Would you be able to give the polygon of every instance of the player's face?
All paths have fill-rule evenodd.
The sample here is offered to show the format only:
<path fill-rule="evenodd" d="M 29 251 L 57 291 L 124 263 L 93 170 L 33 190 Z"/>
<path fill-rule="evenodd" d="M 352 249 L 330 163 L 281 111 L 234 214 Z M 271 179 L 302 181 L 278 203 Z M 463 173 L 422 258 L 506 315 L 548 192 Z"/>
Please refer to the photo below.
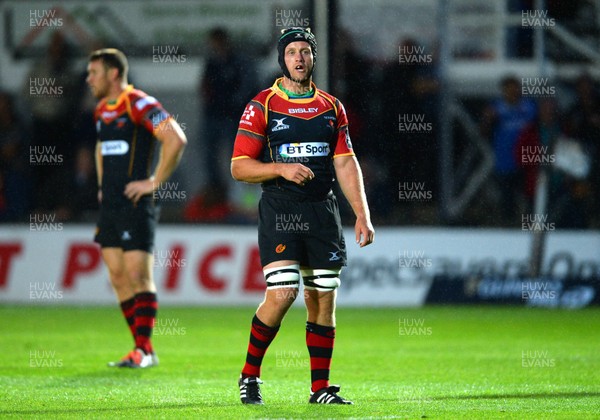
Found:
<path fill-rule="evenodd" d="M 313 54 L 309 43 L 304 41 L 296 41 L 287 45 L 284 52 L 284 60 L 293 81 L 300 83 L 308 81 L 312 73 L 313 67 Z"/>
<path fill-rule="evenodd" d="M 87 67 L 88 76 L 87 76 L 86 80 L 93 94 L 97 99 L 101 99 L 108 95 L 110 85 L 106 69 L 103 64 L 100 60 L 96 60 L 89 63 Z"/>

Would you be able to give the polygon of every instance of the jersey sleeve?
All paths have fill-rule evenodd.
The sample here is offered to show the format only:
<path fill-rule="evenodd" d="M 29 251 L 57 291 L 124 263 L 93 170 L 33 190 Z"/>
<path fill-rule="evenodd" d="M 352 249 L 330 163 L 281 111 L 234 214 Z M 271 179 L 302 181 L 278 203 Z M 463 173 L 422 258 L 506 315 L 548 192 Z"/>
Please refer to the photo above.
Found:
<path fill-rule="evenodd" d="M 258 102 L 253 100 L 246 107 L 241 117 L 238 128 L 237 134 L 235 139 L 232 160 L 247 158 L 259 159 L 265 145 L 266 135 L 266 125 L 263 105 Z"/>
<path fill-rule="evenodd" d="M 131 110 L 131 117 L 133 122 L 137 125 L 144 127 L 150 133 L 155 134 L 162 124 L 171 118 L 170 114 L 166 112 L 158 100 L 151 96 L 143 96 L 132 103 Z"/>
<path fill-rule="evenodd" d="M 333 156 L 334 158 L 342 156 L 354 156 L 354 153 L 349 133 L 348 125 L 348 121 L 345 109 L 342 103 L 336 100 L 337 110 L 337 139 Z"/>

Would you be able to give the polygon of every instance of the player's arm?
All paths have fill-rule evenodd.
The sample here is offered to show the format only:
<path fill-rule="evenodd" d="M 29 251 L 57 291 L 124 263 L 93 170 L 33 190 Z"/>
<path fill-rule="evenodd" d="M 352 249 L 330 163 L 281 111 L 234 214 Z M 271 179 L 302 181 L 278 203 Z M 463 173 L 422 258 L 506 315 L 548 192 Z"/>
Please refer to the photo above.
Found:
<path fill-rule="evenodd" d="M 314 173 L 307 167 L 299 163 L 265 162 L 259 160 L 265 146 L 266 130 L 265 118 L 262 111 L 263 105 L 256 101 L 251 101 L 247 106 L 242 116 L 234 143 L 234 147 L 231 165 L 231 176 L 236 180 L 249 183 L 262 183 L 280 177 L 301 185 L 314 178 Z"/>
<path fill-rule="evenodd" d="M 362 173 L 357 159 L 353 155 L 337 156 L 333 162 L 337 179 L 342 191 L 352 208 L 356 216 L 355 230 L 356 236 L 356 241 L 362 247 L 366 246 L 373 242 L 374 238 L 374 229 L 370 219 L 370 213 L 364 188 Z"/>
<path fill-rule="evenodd" d="M 289 181 L 302 185 L 314 178 L 314 174 L 311 169 L 299 163 L 281 163 L 277 162 L 265 163 L 249 157 L 242 157 L 232 160 L 231 167 L 231 172 L 234 179 L 245 182 L 252 183 L 261 183 L 275 178 L 282 177 Z"/>
<path fill-rule="evenodd" d="M 166 127 L 157 131 L 155 135 L 158 140 L 162 143 L 161 151 L 156 169 L 153 178 L 155 184 L 159 184 L 168 180 L 178 165 L 180 161 L 187 143 L 187 139 L 178 123 L 172 117 L 165 123 Z"/>
<path fill-rule="evenodd" d="M 98 191 L 98 201 L 101 202 L 102 200 L 102 179 L 103 173 L 101 145 L 101 141 L 99 139 L 96 144 L 95 153 L 95 159 L 97 179 Z"/>
<path fill-rule="evenodd" d="M 159 188 L 160 184 L 167 181 L 178 165 L 180 161 L 185 147 L 187 143 L 186 137 L 178 123 L 171 117 L 160 125 L 154 132 L 155 137 L 161 142 L 161 146 L 159 160 L 153 176 L 145 180 L 136 181 L 128 183 L 125 189 L 125 195 L 135 203 L 144 195 L 150 194 L 155 190 Z"/>

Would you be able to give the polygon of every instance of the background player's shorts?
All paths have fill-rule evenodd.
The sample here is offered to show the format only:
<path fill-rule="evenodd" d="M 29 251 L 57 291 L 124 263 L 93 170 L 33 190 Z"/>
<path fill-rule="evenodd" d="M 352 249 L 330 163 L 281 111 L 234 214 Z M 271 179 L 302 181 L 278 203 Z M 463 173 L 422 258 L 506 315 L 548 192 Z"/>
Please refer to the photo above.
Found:
<path fill-rule="evenodd" d="M 346 265 L 346 249 L 337 200 L 332 193 L 324 201 L 309 201 L 295 196 L 289 197 L 267 193 L 263 193 L 259 205 L 259 222 L 258 226 L 260 258 L 263 267 L 271 262 L 285 260 L 292 260 L 299 261 L 301 266 L 306 266 L 312 268 L 338 268 Z"/>
<path fill-rule="evenodd" d="M 155 232 L 158 221 L 160 210 L 150 201 L 141 200 L 135 207 L 132 203 L 124 207 L 114 208 L 101 205 L 100 216 L 94 240 L 103 248 L 108 247 L 122 248 L 124 251 L 141 250 L 151 253 L 153 249 Z"/>

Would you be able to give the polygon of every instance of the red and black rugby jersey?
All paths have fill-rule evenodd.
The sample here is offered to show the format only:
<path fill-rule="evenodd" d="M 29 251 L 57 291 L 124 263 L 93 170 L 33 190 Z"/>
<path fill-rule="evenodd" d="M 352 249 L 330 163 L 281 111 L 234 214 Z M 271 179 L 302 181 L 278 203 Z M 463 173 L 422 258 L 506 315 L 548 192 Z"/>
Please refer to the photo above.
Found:
<path fill-rule="evenodd" d="M 111 104 L 105 98 L 96 106 L 95 117 L 98 139 L 100 143 L 102 158 L 102 182 L 103 204 L 116 205 L 123 203 L 127 200 L 123 193 L 127 183 L 131 181 L 145 179 L 150 176 L 153 157 L 156 142 L 154 134 L 170 116 L 156 99 L 129 85 L 121 94 L 115 102 Z"/>
<path fill-rule="evenodd" d="M 286 191 L 309 196 L 318 199 L 325 197 L 330 191 L 334 181 L 333 159 L 339 156 L 350 156 L 354 155 L 348 130 L 348 122 L 344 107 L 335 97 L 319 89 L 313 84 L 314 94 L 306 98 L 291 98 L 278 87 L 282 79 L 277 79 L 272 87 L 261 92 L 249 102 L 241 118 L 235 142 L 232 160 L 248 158 L 256 159 L 266 163 L 271 162 L 285 162 L 302 163 L 313 171 L 315 178 L 304 186 L 298 185 L 281 177 L 262 183 L 263 191 Z"/>

